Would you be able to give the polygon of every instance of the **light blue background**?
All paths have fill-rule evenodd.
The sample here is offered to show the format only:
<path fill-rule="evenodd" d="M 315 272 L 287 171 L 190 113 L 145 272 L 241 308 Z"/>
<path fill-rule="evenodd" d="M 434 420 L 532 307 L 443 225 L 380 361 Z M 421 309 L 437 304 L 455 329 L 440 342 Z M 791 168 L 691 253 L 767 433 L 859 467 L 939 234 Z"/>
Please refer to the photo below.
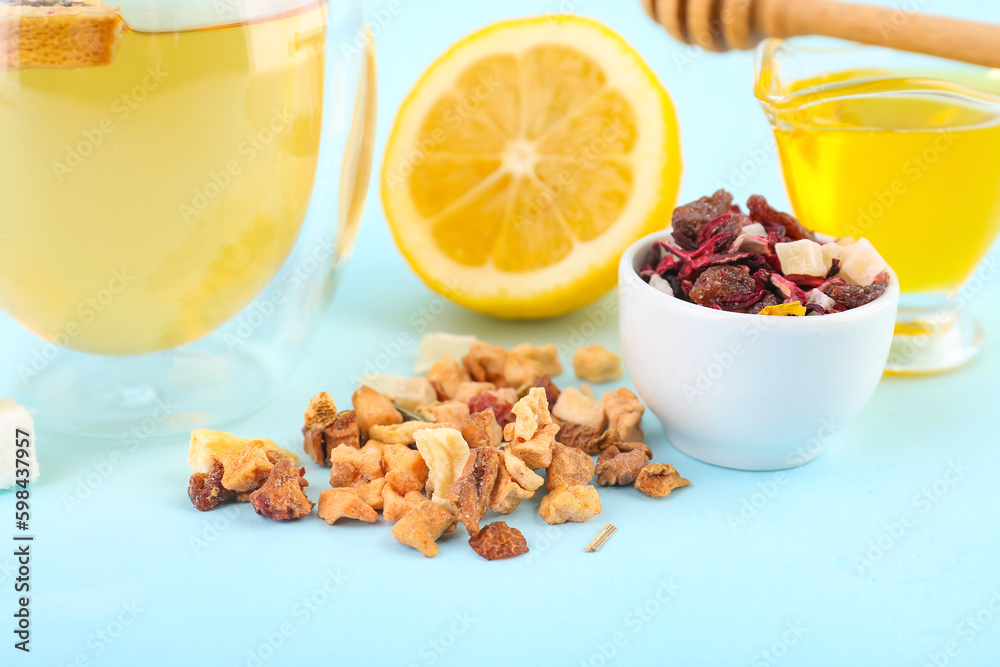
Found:
<path fill-rule="evenodd" d="M 200 515 L 187 502 L 184 438 L 149 440 L 130 452 L 117 442 L 42 441 L 44 476 L 36 491 L 33 574 L 34 650 L 29 657 L 11 649 L 12 635 L 4 634 L 0 665 L 247 665 L 256 651 L 265 665 L 540 665 L 665 664 L 756 665 L 991 665 L 1000 663 L 1000 455 L 995 420 L 1000 371 L 1000 286 L 994 278 L 975 291 L 973 306 L 992 343 L 972 366 L 949 375 L 916 380 L 886 379 L 863 414 L 812 464 L 783 474 L 734 472 L 702 464 L 674 451 L 650 417 L 645 426 L 657 459 L 674 463 L 694 484 L 664 500 L 652 500 L 630 489 L 601 489 L 604 513 L 590 524 L 547 527 L 529 502 L 507 519 L 526 535 L 532 554 L 507 562 L 484 562 L 465 545 L 462 528 L 442 542 L 440 556 L 430 561 L 394 541 L 387 523 L 327 526 L 314 516 L 288 525 L 261 520 L 245 504 Z M 380 67 L 379 156 L 398 105 L 425 67 L 454 40 L 493 20 L 567 9 L 600 18 L 625 35 L 655 67 L 674 98 L 682 125 L 685 166 L 682 199 L 692 199 L 731 181 L 731 174 L 769 140 L 768 126 L 752 95 L 752 59 L 749 54 L 709 55 L 682 48 L 646 19 L 637 0 L 400 0 L 402 9 L 378 27 Z M 298 429 L 305 402 L 322 389 L 346 404 L 353 377 L 384 352 L 392 359 L 388 371 L 409 374 L 424 329 L 469 333 L 499 343 L 570 341 L 586 322 L 606 318 L 593 340 L 618 348 L 613 297 L 566 317 L 532 324 L 498 322 L 442 302 L 413 275 L 394 248 L 374 186 L 357 247 L 338 296 L 301 367 L 278 401 L 231 430 L 301 448 Z M 1000 10 L 992 1 L 906 0 L 926 11 L 1000 21 Z M 770 155 L 736 194 L 741 199 L 758 191 L 785 205 L 777 159 Z M 5 548 L 0 553 L 0 608 L 6 619 L 13 608 L 13 559 Z M 810 397 L 758 396 L 762 418 L 779 422 L 790 401 Z M 582 550 L 606 519 L 620 528 L 599 554 Z M 313 500 L 326 485 L 324 470 L 308 465 Z M 0 526 L 12 521 L 12 497 L 0 498 Z M 943 221 L 943 234 L 960 227 L 962 221 Z M 412 341 L 394 348 L 402 332 Z"/>

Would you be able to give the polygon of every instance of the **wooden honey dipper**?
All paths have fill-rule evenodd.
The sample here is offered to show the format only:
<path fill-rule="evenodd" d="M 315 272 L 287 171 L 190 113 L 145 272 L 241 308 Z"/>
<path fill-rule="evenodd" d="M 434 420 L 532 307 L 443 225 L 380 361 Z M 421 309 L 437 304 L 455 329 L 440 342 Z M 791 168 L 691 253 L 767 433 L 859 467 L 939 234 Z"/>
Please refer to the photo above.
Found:
<path fill-rule="evenodd" d="M 827 0 L 642 0 L 647 13 L 663 26 L 678 40 L 717 52 L 733 49 L 752 49 L 765 38 L 819 35 L 947 58 L 990 67 L 1000 67 L 1000 25 L 937 17 L 888 7 L 878 7 Z"/>

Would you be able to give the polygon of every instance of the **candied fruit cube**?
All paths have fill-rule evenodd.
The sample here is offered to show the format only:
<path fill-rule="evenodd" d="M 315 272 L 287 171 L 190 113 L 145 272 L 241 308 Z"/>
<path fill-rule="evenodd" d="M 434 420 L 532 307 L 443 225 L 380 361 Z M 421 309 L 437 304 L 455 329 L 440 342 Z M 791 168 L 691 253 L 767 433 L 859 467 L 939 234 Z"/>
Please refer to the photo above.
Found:
<path fill-rule="evenodd" d="M 821 277 L 825 277 L 829 270 L 824 260 L 823 250 L 821 245 L 809 239 L 803 239 L 791 242 L 775 244 L 775 251 L 778 257 L 782 271 L 786 275 L 801 275 Z"/>

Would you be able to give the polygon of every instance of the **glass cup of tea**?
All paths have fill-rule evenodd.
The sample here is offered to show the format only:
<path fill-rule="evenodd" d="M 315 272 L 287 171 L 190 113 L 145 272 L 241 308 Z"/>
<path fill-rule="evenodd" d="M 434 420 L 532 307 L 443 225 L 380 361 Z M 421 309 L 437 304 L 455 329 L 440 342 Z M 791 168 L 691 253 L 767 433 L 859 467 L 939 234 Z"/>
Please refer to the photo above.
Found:
<path fill-rule="evenodd" d="M 153 435 L 224 423 L 250 413 L 269 399 L 293 370 L 332 296 L 339 271 L 349 257 L 362 212 L 371 169 L 376 98 L 374 43 L 364 24 L 363 0 L 120 0 L 121 8 L 101 6 L 100 0 L 9 2 L 0 5 L 7 28 L 0 40 L 0 160 L 0 308 L 5 314 L 0 355 L 0 395 L 12 395 L 32 410 L 41 429 L 100 436 Z"/>
<path fill-rule="evenodd" d="M 955 369 L 973 358 L 984 341 L 980 329 L 962 307 L 983 281 L 970 280 L 1000 232 L 1000 91 L 1000 71 L 931 57 L 868 46 L 822 46 L 770 39 L 757 49 L 756 93 L 773 128 L 786 184 L 795 213 L 810 227 L 826 234 L 869 239 L 899 276 L 902 295 L 888 371 L 901 374 L 927 374 Z"/>

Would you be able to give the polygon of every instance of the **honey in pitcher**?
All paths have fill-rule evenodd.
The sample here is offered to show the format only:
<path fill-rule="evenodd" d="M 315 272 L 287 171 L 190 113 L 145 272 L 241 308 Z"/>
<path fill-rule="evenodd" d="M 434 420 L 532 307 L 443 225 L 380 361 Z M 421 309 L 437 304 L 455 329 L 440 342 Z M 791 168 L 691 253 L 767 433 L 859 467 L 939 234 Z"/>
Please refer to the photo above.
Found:
<path fill-rule="evenodd" d="M 273 277 L 292 250 L 309 203 L 319 154 L 323 95 L 326 4 L 318 4 L 247 23 L 197 29 L 143 32 L 126 28 L 108 65 L 56 69 L 0 67 L 0 201 L 3 205 L 0 242 L 0 307 L 28 329 L 60 345 L 88 352 L 117 355 L 142 353 L 179 346 L 213 332 L 247 305 Z"/>
<path fill-rule="evenodd" d="M 869 70 L 843 72 L 797 83 L 791 95 L 769 107 L 788 192 L 796 213 L 809 227 L 834 236 L 868 237 L 897 273 L 902 290 L 911 294 L 954 291 L 971 275 L 1000 230 L 1000 100 L 992 92 L 998 84 L 986 78 L 954 81 Z"/>

